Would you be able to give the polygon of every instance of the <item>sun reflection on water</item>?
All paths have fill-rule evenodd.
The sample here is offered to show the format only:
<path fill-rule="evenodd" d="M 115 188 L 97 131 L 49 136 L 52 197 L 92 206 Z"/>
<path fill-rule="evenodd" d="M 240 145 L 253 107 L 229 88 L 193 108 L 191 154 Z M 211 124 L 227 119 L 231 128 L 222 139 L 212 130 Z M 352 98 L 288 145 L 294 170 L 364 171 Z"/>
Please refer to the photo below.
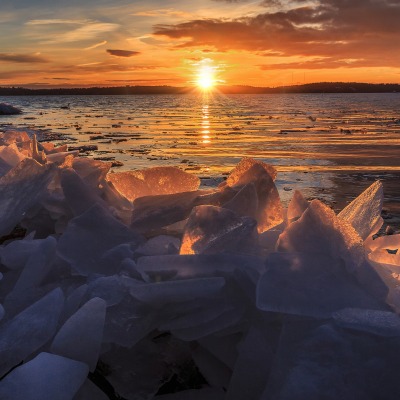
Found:
<path fill-rule="evenodd" d="M 201 132 L 202 142 L 203 144 L 207 144 L 211 143 L 210 132 L 209 110 L 208 100 L 208 96 L 204 96 L 203 101 L 206 101 L 207 105 L 203 103 L 202 110 Z"/>

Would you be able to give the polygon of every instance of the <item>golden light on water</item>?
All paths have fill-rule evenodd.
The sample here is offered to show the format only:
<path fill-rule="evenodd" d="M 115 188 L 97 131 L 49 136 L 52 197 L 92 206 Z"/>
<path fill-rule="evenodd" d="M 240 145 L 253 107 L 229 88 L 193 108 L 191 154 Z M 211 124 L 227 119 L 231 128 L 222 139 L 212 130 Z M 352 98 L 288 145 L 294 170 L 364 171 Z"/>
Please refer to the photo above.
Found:
<path fill-rule="evenodd" d="M 202 143 L 204 144 L 208 144 L 211 142 L 210 139 L 210 132 L 209 127 L 210 129 L 209 114 L 209 106 L 207 105 L 203 105 L 202 112 Z"/>

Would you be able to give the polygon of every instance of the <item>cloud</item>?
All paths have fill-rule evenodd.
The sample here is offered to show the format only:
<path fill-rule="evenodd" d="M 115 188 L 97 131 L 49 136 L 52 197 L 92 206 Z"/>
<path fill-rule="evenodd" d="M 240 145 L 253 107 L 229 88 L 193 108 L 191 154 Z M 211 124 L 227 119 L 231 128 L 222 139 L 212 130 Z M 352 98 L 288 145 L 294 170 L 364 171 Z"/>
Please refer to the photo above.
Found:
<path fill-rule="evenodd" d="M 258 15 L 233 19 L 199 19 L 176 24 L 158 25 L 154 26 L 154 34 L 176 40 L 185 41 L 175 44 L 175 48 L 205 47 L 211 46 L 219 51 L 236 50 L 244 50 L 256 53 L 263 52 L 285 56 L 322 57 L 331 57 L 337 60 L 358 59 L 363 66 L 376 65 L 398 67 L 400 63 L 400 52 L 398 52 L 398 39 L 400 35 L 400 2 L 389 3 L 385 0 L 327 0 L 318 2 L 297 1 L 298 7 L 263 13 Z M 311 68 L 311 63 L 305 65 Z"/>
<path fill-rule="evenodd" d="M 0 53 L 0 62 L 22 63 L 46 63 L 49 61 L 48 60 L 40 55 L 36 54 L 28 54 L 6 53 Z"/>
<path fill-rule="evenodd" d="M 107 41 L 103 40 L 105 41 L 100 42 L 88 47 L 87 47 L 82 50 L 91 50 L 97 48 L 106 44 L 107 44 Z"/>
<path fill-rule="evenodd" d="M 88 64 L 81 64 L 76 66 L 66 67 L 55 72 L 60 73 L 60 74 L 72 69 L 77 73 L 105 73 L 122 72 L 143 71 L 156 69 L 161 67 L 160 66 L 152 65 L 123 65 L 111 63 L 90 63 Z"/>
<path fill-rule="evenodd" d="M 85 41 L 95 39 L 101 35 L 118 30 L 121 26 L 119 24 L 92 20 L 87 20 L 79 19 L 75 20 L 69 19 L 42 19 L 40 20 L 31 20 L 24 24 L 30 26 L 29 36 L 36 39 L 43 44 L 58 44 Z M 75 25 L 71 30 L 71 26 Z"/>
<path fill-rule="evenodd" d="M 259 66 L 261 70 L 293 69 L 326 69 L 349 68 L 356 68 L 365 66 L 365 59 L 344 59 L 324 58 L 326 59 L 312 60 L 302 61 L 298 62 L 276 63 L 267 64 Z M 374 66 L 372 62 L 370 61 L 368 66 Z"/>
<path fill-rule="evenodd" d="M 107 49 L 106 52 L 113 56 L 120 57 L 130 57 L 135 56 L 141 54 L 140 52 L 136 51 L 125 50 L 121 50 L 115 49 L 116 50 L 111 49 Z"/>
<path fill-rule="evenodd" d="M 158 9 L 154 10 L 142 11 L 131 14 L 131 15 L 135 16 L 154 17 L 166 16 L 184 18 L 192 18 L 193 14 L 184 11 L 173 9 Z"/>
<path fill-rule="evenodd" d="M 54 25 L 63 24 L 61 25 L 68 24 L 74 24 L 83 25 L 91 21 L 87 20 L 83 20 L 69 19 L 36 19 L 34 20 L 30 20 L 24 25 Z"/>

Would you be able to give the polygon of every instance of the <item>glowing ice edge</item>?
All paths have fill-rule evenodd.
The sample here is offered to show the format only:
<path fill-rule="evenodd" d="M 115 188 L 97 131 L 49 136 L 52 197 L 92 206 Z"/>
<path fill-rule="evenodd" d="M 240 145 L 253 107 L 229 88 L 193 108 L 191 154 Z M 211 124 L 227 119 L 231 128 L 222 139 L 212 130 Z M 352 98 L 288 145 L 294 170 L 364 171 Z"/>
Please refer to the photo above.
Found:
<path fill-rule="evenodd" d="M 0 284 L 0 374 L 0 399 L 91 399 L 108 397 L 87 377 L 88 371 L 103 373 L 118 394 L 127 398 L 184 399 L 247 399 L 340 397 L 346 374 L 357 372 L 357 378 L 346 383 L 346 393 L 356 393 L 358 397 L 384 386 L 378 398 L 395 398 L 400 394 L 396 376 L 400 329 L 400 288 L 400 234 L 372 239 L 382 225 L 383 187 L 377 181 L 337 215 L 319 200 L 308 201 L 296 190 L 287 210 L 282 205 L 274 182 L 277 172 L 271 165 L 247 158 L 242 160 L 223 183 L 217 189 L 199 190 L 199 179 L 175 167 L 157 167 L 139 171 L 112 172 L 108 163 L 77 157 L 77 153 L 49 143 L 38 143 L 24 132 L 8 131 L 0 137 L 0 232 L 2 236 Z M 157 394 L 162 386 L 171 379 L 180 379 L 188 365 L 194 365 L 203 377 L 202 384 L 186 383 L 175 394 Z M 16 240 L 9 236 L 16 225 L 26 229 L 26 237 Z"/>

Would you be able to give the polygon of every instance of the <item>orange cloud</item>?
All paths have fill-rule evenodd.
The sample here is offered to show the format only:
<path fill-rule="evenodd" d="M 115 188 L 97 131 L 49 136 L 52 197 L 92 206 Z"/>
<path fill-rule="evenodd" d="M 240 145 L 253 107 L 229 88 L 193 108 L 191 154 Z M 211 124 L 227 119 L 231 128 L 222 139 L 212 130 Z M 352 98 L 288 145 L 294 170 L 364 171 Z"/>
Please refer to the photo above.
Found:
<path fill-rule="evenodd" d="M 45 63 L 49 62 L 47 59 L 39 55 L 35 54 L 27 54 L 5 53 L 0 53 L 0 62 L 24 63 Z"/>
<path fill-rule="evenodd" d="M 398 52 L 398 40 L 400 33 L 400 3 L 381 0 L 327 0 L 312 6 L 304 6 L 276 12 L 269 12 L 250 17 L 246 17 L 229 20 L 223 19 L 212 19 L 194 20 L 178 24 L 158 25 L 154 26 L 154 34 L 168 37 L 174 40 L 186 40 L 182 43 L 176 44 L 174 48 L 184 48 L 212 46 L 219 51 L 236 50 L 244 50 L 252 52 L 264 51 L 271 55 L 319 57 L 333 58 L 338 61 L 333 66 L 337 65 L 354 67 L 354 63 L 341 62 L 340 60 L 353 59 L 360 60 L 359 65 L 399 67 L 400 63 L 400 52 Z M 312 61 L 302 66 L 311 69 Z M 285 63 L 280 67 L 287 67 Z M 317 61 L 314 68 L 318 67 Z"/>

